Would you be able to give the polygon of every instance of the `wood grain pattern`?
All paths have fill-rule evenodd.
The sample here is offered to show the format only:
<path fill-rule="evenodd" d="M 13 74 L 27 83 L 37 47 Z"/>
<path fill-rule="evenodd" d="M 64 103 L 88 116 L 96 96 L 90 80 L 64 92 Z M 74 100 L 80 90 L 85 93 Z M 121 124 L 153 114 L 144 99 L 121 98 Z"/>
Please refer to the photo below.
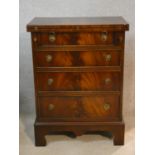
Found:
<path fill-rule="evenodd" d="M 45 135 L 49 135 L 49 134 L 57 132 L 57 133 L 66 134 L 66 132 L 72 133 L 76 135 L 74 136 L 80 136 L 83 134 L 90 132 L 97 132 L 102 133 L 103 131 L 107 131 L 112 132 L 114 145 L 124 145 L 124 136 L 125 126 L 123 121 L 107 122 L 102 121 L 98 122 L 60 122 L 61 121 L 53 122 L 54 121 L 48 122 L 43 122 L 36 120 L 35 125 L 34 123 L 35 135 L 35 145 L 38 146 L 45 146 L 46 144 Z"/>
<path fill-rule="evenodd" d="M 45 73 L 39 72 L 37 74 L 37 84 L 38 88 L 37 89 L 41 91 L 50 91 L 54 90 L 55 91 L 57 90 L 62 91 L 66 90 L 67 91 L 72 90 L 76 91 L 81 90 L 86 90 L 84 91 L 91 90 L 96 90 L 94 91 L 103 90 L 109 91 L 111 90 L 116 91 L 120 90 L 120 77 L 119 72 L 111 72 L 113 73 L 107 72 L 92 72 L 76 73 L 78 72 L 71 73 L 73 72 L 67 73 L 57 73 L 51 72 L 53 73 L 49 73 L 43 72 Z M 48 85 L 48 81 L 49 79 L 53 79 L 53 83 L 50 85 Z M 110 79 L 110 81 L 105 81 L 108 79 Z"/>
<path fill-rule="evenodd" d="M 74 67 L 36 67 L 35 69 L 37 74 L 38 71 L 39 72 L 119 72 L 123 71 L 120 69 L 122 69 L 122 65 L 120 66 L 88 66 L 78 67 L 80 66 Z"/>
<path fill-rule="evenodd" d="M 91 97 L 93 96 L 77 97 L 40 97 L 39 100 L 40 117 L 43 118 L 47 118 L 54 121 L 54 120 L 65 121 L 75 120 L 76 121 L 102 121 L 118 120 L 119 118 L 119 96 L 115 95 L 101 95 L 103 96 Z M 110 109 L 106 110 L 104 108 L 104 104 L 108 104 L 110 105 Z M 49 110 L 49 106 L 51 104 L 55 107 L 51 110 Z"/>
<path fill-rule="evenodd" d="M 100 44 L 112 44 L 113 42 L 112 35 L 113 37 L 112 33 L 108 33 L 107 39 L 106 41 L 102 40 L 101 35 L 103 33 L 55 33 L 55 38 L 57 39 L 53 42 L 51 42 L 50 43 L 49 38 L 50 33 L 40 33 L 40 36 L 37 37 L 40 37 L 39 42 L 39 44 L 44 44 L 44 45 L 48 44 L 61 45 L 67 45 L 69 44 L 74 45 L 72 44 L 79 45 L 83 45 Z"/>
<path fill-rule="evenodd" d="M 36 47 L 34 51 L 34 52 L 38 52 L 42 51 L 40 52 L 50 51 L 48 52 L 55 51 L 94 51 L 92 50 L 97 51 L 101 51 L 99 50 L 104 51 L 104 50 L 107 51 L 122 51 L 124 50 L 124 46 L 120 45 L 112 46 L 114 45 L 43 45 L 41 46 L 34 46 Z M 31 35 L 34 36 L 34 34 Z M 36 44 L 35 42 L 34 44 Z"/>
<path fill-rule="evenodd" d="M 39 17 L 35 17 L 27 26 L 27 31 L 32 32 L 52 32 L 53 30 L 59 32 L 71 32 L 80 31 L 78 32 L 85 31 L 98 31 L 100 32 L 104 30 L 113 31 L 122 31 L 129 30 L 129 24 L 121 17 L 77 17 L 53 18 L 49 17 L 51 18 L 43 17 L 44 18 Z"/>
<path fill-rule="evenodd" d="M 80 66 L 120 66 L 120 51 L 52 51 L 48 52 L 44 51 L 42 52 L 35 52 L 36 62 L 36 66 L 39 67 L 57 67 Z M 47 59 L 48 55 L 49 56 L 52 58 L 48 63 Z M 108 60 L 108 56 L 112 57 Z"/>
<path fill-rule="evenodd" d="M 109 32 L 105 31 L 107 32 L 97 32 L 93 33 L 89 32 L 85 32 L 81 33 L 75 32 L 70 33 L 66 32 L 61 32 L 43 33 L 36 33 L 36 37 L 34 39 L 34 43 L 35 41 L 38 46 L 47 45 L 106 45 L 117 45 L 122 44 L 123 38 L 123 32 Z M 52 35 L 56 38 L 55 39 L 54 41 L 50 41 L 50 35 Z M 103 36 L 103 33 L 106 33 L 106 39 L 104 40 L 102 36 Z"/>
<path fill-rule="evenodd" d="M 123 87 L 124 52 L 125 35 L 125 31 L 129 29 L 129 24 L 121 17 L 101 17 L 83 18 L 76 17 L 72 18 L 34 18 L 27 26 L 27 31 L 31 32 L 33 62 L 35 90 L 36 108 L 36 121 L 34 125 L 35 133 L 35 142 L 36 146 L 46 146 L 45 135 L 46 135 L 52 132 L 71 132 L 77 136 L 81 135 L 88 132 L 95 132 L 110 131 L 113 135 L 114 145 L 124 145 L 124 130 L 125 126 L 122 115 Z"/>

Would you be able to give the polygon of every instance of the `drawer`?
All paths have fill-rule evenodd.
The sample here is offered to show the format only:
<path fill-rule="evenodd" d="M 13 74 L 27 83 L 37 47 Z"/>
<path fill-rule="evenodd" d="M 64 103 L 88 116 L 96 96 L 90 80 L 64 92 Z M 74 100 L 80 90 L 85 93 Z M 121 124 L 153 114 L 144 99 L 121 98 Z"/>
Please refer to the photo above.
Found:
<path fill-rule="evenodd" d="M 119 51 L 52 51 L 50 52 L 45 51 L 41 52 L 35 52 L 36 64 L 37 67 L 60 67 L 77 66 L 120 66 L 120 58 L 121 52 Z"/>
<path fill-rule="evenodd" d="M 33 39 L 39 45 L 100 45 L 98 44 L 105 45 L 110 45 L 119 44 L 123 43 L 124 37 L 123 32 L 87 32 L 53 32 L 51 33 L 37 33 Z"/>
<path fill-rule="evenodd" d="M 120 100 L 118 95 L 102 95 L 98 96 L 85 96 L 71 97 L 67 96 L 51 97 L 39 97 L 39 114 L 41 118 L 49 118 L 53 120 L 62 120 L 60 119 L 67 120 L 77 120 L 88 121 L 103 120 L 107 121 L 111 120 L 118 119 L 120 114 L 120 107 L 119 100 Z"/>
<path fill-rule="evenodd" d="M 70 91 L 78 91 L 82 90 L 95 91 L 99 90 L 112 91 L 116 91 L 120 90 L 120 72 L 77 72 L 65 72 L 61 73 L 57 72 L 38 72 L 37 75 L 37 86 L 39 91 L 58 91 L 56 90 L 63 91 L 67 90 Z"/>

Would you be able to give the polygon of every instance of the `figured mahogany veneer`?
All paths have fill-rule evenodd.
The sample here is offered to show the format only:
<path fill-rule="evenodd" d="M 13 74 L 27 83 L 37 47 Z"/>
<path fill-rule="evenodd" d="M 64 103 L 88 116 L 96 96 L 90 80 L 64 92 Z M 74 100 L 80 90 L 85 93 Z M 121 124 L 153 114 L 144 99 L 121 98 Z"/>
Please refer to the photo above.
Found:
<path fill-rule="evenodd" d="M 100 44 L 105 45 L 103 44 L 110 45 L 118 45 L 123 43 L 123 33 L 121 32 L 110 32 L 104 31 L 106 32 L 97 32 L 93 33 L 89 32 L 81 32 L 83 33 L 75 32 L 65 32 L 45 33 L 40 33 L 36 34 L 37 40 L 37 44 L 40 45 L 91 45 L 95 44 L 96 45 Z M 52 38 L 52 36 L 54 37 L 54 41 L 50 40 L 50 35 Z M 107 39 L 105 38 L 106 36 L 107 38 Z"/>
<path fill-rule="evenodd" d="M 39 67 L 57 67 L 80 66 L 120 66 L 120 52 L 118 51 L 54 51 L 46 52 L 48 51 L 45 51 L 41 52 L 37 52 L 35 53 L 36 61 L 36 66 Z M 48 60 L 48 58 L 50 59 L 52 60 Z"/>
<path fill-rule="evenodd" d="M 56 132 L 65 133 L 72 133 L 78 136 L 88 132 L 99 132 L 108 131 L 112 133 L 115 145 L 124 145 L 124 130 L 125 126 L 123 121 L 122 112 L 123 80 L 124 49 L 125 35 L 125 31 L 129 29 L 128 23 L 121 17 L 111 17 L 81 18 L 75 17 L 77 18 L 34 18 L 27 26 L 27 31 L 31 32 L 33 61 L 36 105 L 36 121 L 34 125 L 35 129 L 35 142 L 36 146 L 46 146 L 45 135 Z"/>
<path fill-rule="evenodd" d="M 37 75 L 36 79 L 37 85 L 37 89 L 41 91 L 62 91 L 66 90 L 67 91 L 71 91 L 76 90 L 74 91 L 84 90 L 97 91 L 102 90 L 109 91 L 107 90 L 116 91 L 120 90 L 120 73 L 118 72 L 81 72 L 83 73 L 76 72 L 72 72 L 58 73 L 52 72 L 48 73 L 44 72 L 38 72 Z M 51 79 L 53 83 L 49 84 L 49 82 Z"/>
<path fill-rule="evenodd" d="M 120 116 L 119 117 L 120 113 L 119 111 L 120 107 L 119 100 L 119 96 L 117 95 L 101 95 L 97 96 L 86 96 L 70 97 L 66 96 L 60 97 L 39 97 L 39 110 L 40 118 L 44 118 L 44 122 L 45 120 L 46 119 L 52 121 L 101 121 L 118 121 Z M 50 108 L 51 104 L 53 109 L 51 110 Z M 106 107 L 106 106 L 110 106 L 111 107 Z"/>

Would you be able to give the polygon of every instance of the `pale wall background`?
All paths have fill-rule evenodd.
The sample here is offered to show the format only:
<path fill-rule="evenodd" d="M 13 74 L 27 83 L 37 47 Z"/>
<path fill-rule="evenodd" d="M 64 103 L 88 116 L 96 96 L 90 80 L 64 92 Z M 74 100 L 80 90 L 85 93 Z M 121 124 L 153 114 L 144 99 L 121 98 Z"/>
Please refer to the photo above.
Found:
<path fill-rule="evenodd" d="M 129 22 L 130 26 L 130 30 L 126 34 L 125 60 L 124 85 L 124 118 L 126 122 L 126 128 L 128 129 L 134 126 L 134 85 L 134 25 L 134 0 L 20 0 L 20 37 L 19 35 L 20 41 L 20 111 L 21 117 L 23 116 L 22 120 L 26 126 L 28 123 L 26 116 L 35 115 L 34 96 L 34 91 L 32 65 L 31 44 L 30 37 L 30 33 L 26 32 L 26 25 L 32 18 L 37 16 L 42 17 L 60 17 L 91 16 L 122 16 Z M 30 127 L 32 125 L 34 120 L 31 119 Z M 28 131 L 31 137 L 33 133 Z"/>

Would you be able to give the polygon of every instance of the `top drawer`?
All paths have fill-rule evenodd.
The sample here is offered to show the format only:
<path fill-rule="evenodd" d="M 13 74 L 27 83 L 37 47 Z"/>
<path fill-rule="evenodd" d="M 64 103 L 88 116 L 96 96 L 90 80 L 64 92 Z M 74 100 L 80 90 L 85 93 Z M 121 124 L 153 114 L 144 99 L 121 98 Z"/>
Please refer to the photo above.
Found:
<path fill-rule="evenodd" d="M 39 32 L 33 37 L 33 41 L 37 43 L 37 45 L 119 45 L 123 43 L 124 37 L 123 32 L 92 32 L 94 33 L 88 32 L 59 32 L 43 33 Z"/>

